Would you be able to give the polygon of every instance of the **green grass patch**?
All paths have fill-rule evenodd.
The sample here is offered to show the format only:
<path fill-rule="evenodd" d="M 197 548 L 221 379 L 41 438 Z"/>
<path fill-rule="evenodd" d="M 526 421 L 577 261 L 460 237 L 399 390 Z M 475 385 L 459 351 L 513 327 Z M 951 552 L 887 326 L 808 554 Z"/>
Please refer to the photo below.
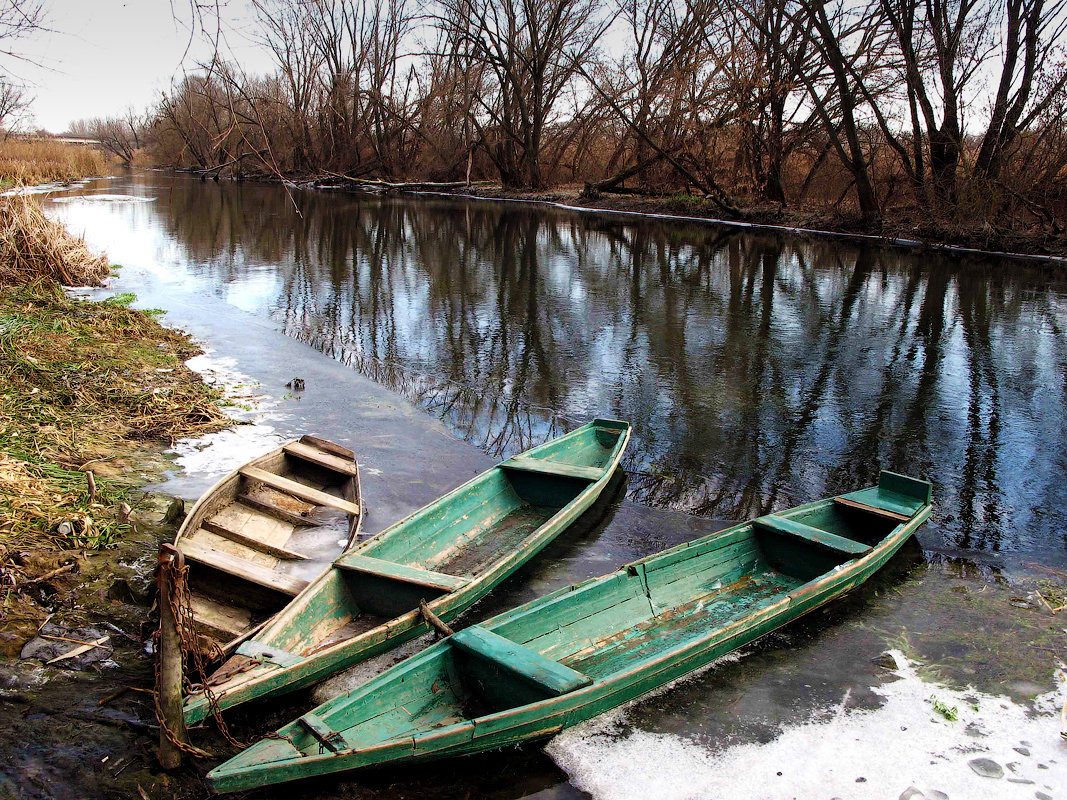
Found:
<path fill-rule="evenodd" d="M 117 509 L 135 483 L 136 465 L 146 449 L 171 444 L 178 437 L 203 434 L 232 424 L 220 410 L 220 395 L 183 364 L 185 360 L 200 351 L 183 335 L 162 327 L 151 315 L 128 307 L 135 297 L 129 292 L 99 303 L 69 298 L 55 283 L 40 281 L 29 285 L 0 289 L 0 399 L 0 543 L 9 549 L 38 547 L 89 548 L 108 546 L 128 530 L 117 519 Z M 86 471 L 96 475 L 96 495 L 90 499 Z"/>

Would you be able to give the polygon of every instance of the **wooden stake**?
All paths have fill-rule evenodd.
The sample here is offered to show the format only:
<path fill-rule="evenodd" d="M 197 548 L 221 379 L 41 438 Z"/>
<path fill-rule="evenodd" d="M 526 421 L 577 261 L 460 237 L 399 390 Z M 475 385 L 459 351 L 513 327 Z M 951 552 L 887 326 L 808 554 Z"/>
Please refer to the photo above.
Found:
<path fill-rule="evenodd" d="M 88 494 L 89 502 L 91 503 L 95 502 L 96 494 L 96 486 L 94 473 L 90 470 L 86 470 L 86 475 L 88 490 Z"/>
<path fill-rule="evenodd" d="M 175 583 L 175 574 L 179 574 L 184 562 L 183 555 L 172 545 L 164 543 L 160 548 L 158 578 L 160 618 L 160 645 L 157 657 L 157 668 L 159 672 L 159 690 L 158 707 L 162 716 L 160 735 L 160 762 L 164 769 L 176 769 L 181 764 L 181 748 L 171 737 L 182 743 L 188 742 L 183 716 L 182 685 L 183 674 L 180 623 L 174 616 L 177 594 Z"/>

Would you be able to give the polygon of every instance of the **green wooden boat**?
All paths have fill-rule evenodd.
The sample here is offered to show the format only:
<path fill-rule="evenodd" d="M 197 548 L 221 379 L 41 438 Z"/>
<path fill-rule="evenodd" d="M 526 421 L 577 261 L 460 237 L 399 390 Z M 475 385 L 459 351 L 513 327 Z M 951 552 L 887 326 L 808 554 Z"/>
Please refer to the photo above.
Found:
<path fill-rule="evenodd" d="M 428 631 L 430 622 L 452 620 L 544 548 L 595 502 L 617 468 L 630 437 L 629 423 L 601 419 L 507 460 L 343 554 L 257 633 L 242 643 L 228 660 L 184 701 L 186 723 L 201 721 L 215 706 L 221 710 L 252 700 L 304 687 Z"/>
<path fill-rule="evenodd" d="M 336 771 L 473 753 L 550 735 L 663 685 L 796 618 L 863 582 L 886 562 L 930 515 L 932 488 L 928 482 L 884 472 L 877 486 L 753 520 L 633 563 L 612 574 L 566 588 L 454 634 L 351 691 L 325 703 L 211 771 L 207 778 L 217 792 L 235 791 Z"/>

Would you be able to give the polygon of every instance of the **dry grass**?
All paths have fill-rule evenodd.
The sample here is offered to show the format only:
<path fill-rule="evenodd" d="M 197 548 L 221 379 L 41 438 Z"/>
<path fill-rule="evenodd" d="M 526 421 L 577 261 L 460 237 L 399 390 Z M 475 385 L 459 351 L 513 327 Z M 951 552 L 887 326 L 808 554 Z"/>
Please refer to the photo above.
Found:
<path fill-rule="evenodd" d="M 106 174 L 108 170 L 108 161 L 103 153 L 89 147 L 45 139 L 33 140 L 8 138 L 0 141 L 0 183 L 12 185 L 29 185 L 49 182 L 74 180 Z"/>
<path fill-rule="evenodd" d="M 92 254 L 81 239 L 73 236 L 61 225 L 45 216 L 35 196 L 21 194 L 0 198 L 0 286 L 20 284 L 47 277 L 67 285 L 97 285 L 110 272 L 106 258 Z"/>

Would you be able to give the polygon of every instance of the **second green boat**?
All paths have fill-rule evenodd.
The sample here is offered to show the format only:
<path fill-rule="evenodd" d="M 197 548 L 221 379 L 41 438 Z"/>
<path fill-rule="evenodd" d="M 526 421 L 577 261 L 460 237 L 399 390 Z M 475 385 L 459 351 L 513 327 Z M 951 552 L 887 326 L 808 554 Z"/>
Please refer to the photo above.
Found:
<path fill-rule="evenodd" d="M 545 737 L 663 686 L 859 585 L 885 564 L 932 512 L 932 486 L 927 482 L 883 471 L 878 486 L 767 515 L 627 565 L 615 573 L 557 591 L 450 636 L 363 684 L 326 702 L 213 770 L 206 778 L 216 792 L 236 791 L 341 771 L 469 754 Z"/>
<path fill-rule="evenodd" d="M 627 422 L 598 419 L 566 435 L 507 460 L 342 555 L 217 670 L 184 703 L 184 717 L 191 724 L 204 718 L 216 707 L 221 710 L 252 700 L 308 686 L 338 671 L 429 631 L 430 620 L 453 620 L 550 543 L 597 500 L 620 461 L 631 434 Z"/>

